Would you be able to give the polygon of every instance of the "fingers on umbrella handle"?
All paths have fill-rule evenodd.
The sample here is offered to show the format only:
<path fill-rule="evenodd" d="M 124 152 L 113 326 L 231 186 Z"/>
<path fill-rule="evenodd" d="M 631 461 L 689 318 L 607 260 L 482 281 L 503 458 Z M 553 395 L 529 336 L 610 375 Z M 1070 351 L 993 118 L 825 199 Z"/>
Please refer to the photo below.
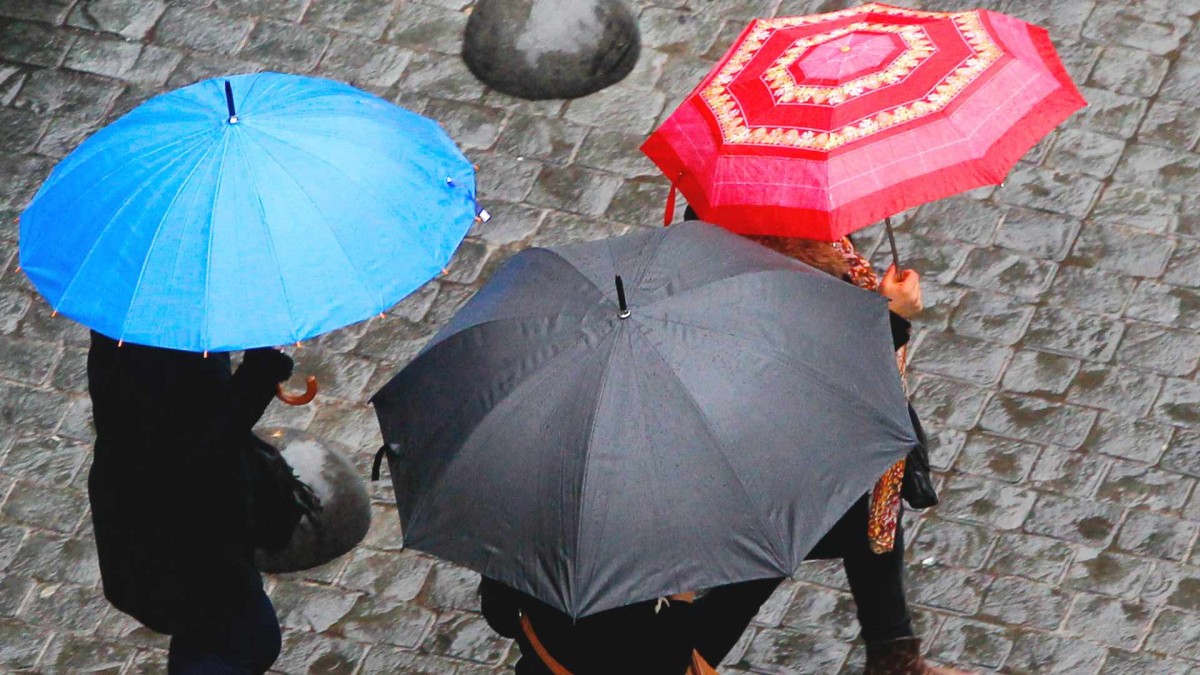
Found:
<path fill-rule="evenodd" d="M 306 389 L 304 393 L 300 394 L 290 394 L 285 392 L 282 383 L 277 385 L 276 397 L 281 401 L 289 405 L 296 406 L 308 404 L 314 399 L 318 391 L 317 378 L 311 375 L 306 378 Z"/>

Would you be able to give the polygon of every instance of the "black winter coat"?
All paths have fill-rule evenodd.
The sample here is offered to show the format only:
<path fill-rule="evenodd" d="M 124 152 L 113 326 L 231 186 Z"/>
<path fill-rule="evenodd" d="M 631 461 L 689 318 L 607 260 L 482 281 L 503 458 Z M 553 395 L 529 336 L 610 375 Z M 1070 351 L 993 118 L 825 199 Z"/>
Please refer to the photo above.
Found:
<path fill-rule="evenodd" d="M 236 374 L 232 374 L 228 353 L 201 354 L 126 344 L 122 345 L 93 331 L 88 360 L 88 380 L 97 437 L 88 482 L 89 496 L 104 593 L 114 606 L 157 632 L 172 634 L 216 626 L 262 589 L 261 578 L 253 564 L 254 532 L 250 455 L 251 429 L 269 405 L 276 383 L 290 376 L 291 359 L 274 349 L 249 350 Z"/>

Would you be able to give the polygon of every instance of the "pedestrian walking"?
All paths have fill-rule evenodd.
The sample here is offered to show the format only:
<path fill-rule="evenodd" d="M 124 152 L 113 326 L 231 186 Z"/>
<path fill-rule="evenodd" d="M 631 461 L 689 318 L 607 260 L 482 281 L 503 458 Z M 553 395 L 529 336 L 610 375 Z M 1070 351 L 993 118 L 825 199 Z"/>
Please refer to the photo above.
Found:
<path fill-rule="evenodd" d="M 292 373 L 292 359 L 275 349 L 249 349 L 236 373 L 232 372 L 228 353 L 203 354 L 121 343 L 93 331 L 88 359 L 88 381 L 97 436 L 88 489 L 104 594 L 113 605 L 154 631 L 171 635 L 168 671 L 171 675 L 214 674 L 256 674 L 266 672 L 280 652 L 280 626 L 252 561 L 255 546 L 282 546 L 299 518 L 316 507 L 310 492 L 268 455 L 251 431 L 283 380 Z"/>
<path fill-rule="evenodd" d="M 928 472 L 928 463 L 921 449 L 884 473 L 869 494 L 863 494 L 809 553 L 808 559 L 839 559 L 843 562 L 867 651 L 866 675 L 952 675 L 963 671 L 931 666 L 924 662 L 908 608 L 904 580 L 904 540 L 901 495 L 922 508 L 936 502 Z M 898 351 L 898 365 L 903 369 L 903 350 L 909 339 L 912 318 L 923 309 L 919 275 L 915 270 L 897 270 L 893 263 L 880 280 L 868 261 L 859 254 L 848 236 L 835 243 L 789 237 L 746 235 L 751 240 L 866 290 L 877 290 L 889 300 L 894 348 Z M 730 611 L 740 611 L 743 629 L 783 579 L 779 578 L 733 586 L 721 591 L 721 595 L 742 596 L 739 602 L 730 606 Z M 702 655 L 719 663 L 738 640 L 741 631 L 707 639 Z M 685 220 L 698 220 L 691 207 L 685 210 Z"/>

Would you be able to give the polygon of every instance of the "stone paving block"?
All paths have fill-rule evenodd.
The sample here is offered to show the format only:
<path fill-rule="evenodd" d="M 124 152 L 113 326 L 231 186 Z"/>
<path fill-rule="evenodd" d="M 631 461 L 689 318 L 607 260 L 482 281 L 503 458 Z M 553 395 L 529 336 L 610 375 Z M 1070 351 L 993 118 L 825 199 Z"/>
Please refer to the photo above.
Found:
<path fill-rule="evenodd" d="M 488 149 L 496 142 L 507 113 L 499 109 L 484 106 L 458 103 L 452 101 L 434 100 L 424 109 L 423 114 L 438 121 L 446 132 L 453 138 L 464 151 Z"/>
<path fill-rule="evenodd" d="M 1046 166 L 1057 170 L 1083 174 L 1102 179 L 1110 175 L 1117 165 L 1125 148 L 1125 141 L 1118 137 L 1109 136 L 1079 129 L 1065 129 L 1058 132 L 1053 148 L 1049 153 L 1045 161 Z"/>
<path fill-rule="evenodd" d="M 67 19 L 69 25 L 80 28 L 118 34 L 129 39 L 140 40 L 146 37 L 166 9 L 166 3 L 159 0 L 90 0 L 86 2 L 75 3 Z"/>
<path fill-rule="evenodd" d="M 928 203 L 920 207 L 915 216 L 906 221 L 905 228 L 915 234 L 930 238 L 941 239 L 955 239 L 982 246 L 991 244 L 998 225 L 1006 216 L 1006 210 L 994 204 L 957 196 Z"/>
<path fill-rule="evenodd" d="M 187 52 L 168 79 L 166 84 L 168 88 L 179 88 L 198 81 L 212 77 L 219 73 L 236 73 L 240 74 L 258 72 L 266 68 L 261 64 L 222 54 L 208 54 L 192 52 Z"/>
<path fill-rule="evenodd" d="M 444 53 L 414 52 L 397 86 L 404 92 L 428 95 L 434 93 L 440 98 L 464 102 L 480 102 L 483 87 L 474 77 L 459 58 L 449 58 Z"/>
<path fill-rule="evenodd" d="M 1200 477 L 1200 432 L 1190 430 L 1177 430 L 1166 450 L 1162 463 L 1163 468 L 1184 473 L 1196 477 Z"/>
<path fill-rule="evenodd" d="M 849 653 L 851 646 L 832 637 L 812 635 L 784 629 L 763 629 L 756 635 L 741 662 L 758 672 L 783 674 L 794 672 L 794 664 L 802 663 L 816 672 L 836 672 Z"/>
<path fill-rule="evenodd" d="M 0 523 L 0 570 L 5 570 L 16 556 L 19 548 L 28 530 L 13 524 Z M 1 496 L 8 492 L 7 485 L 0 492 Z M 0 496 L 0 501 L 4 498 Z"/>
<path fill-rule="evenodd" d="M 16 439 L 0 464 L 0 470 L 15 476 L 19 475 L 30 481 L 51 487 L 69 484 L 81 467 L 85 454 L 89 451 L 88 447 L 55 437 L 24 436 Z"/>
<path fill-rule="evenodd" d="M 1005 371 L 1001 385 L 1007 391 L 1029 394 L 1048 395 L 1058 395 L 1065 392 L 1080 368 L 1080 362 L 1075 359 L 1038 351 L 1019 351 L 1015 355 Z"/>
<path fill-rule="evenodd" d="M 61 354 L 61 347 L 53 343 L 21 339 L 11 336 L 0 336 L 0 359 L 4 359 L 7 365 L 3 375 L 6 379 L 37 385 L 43 385 L 49 380 L 51 373 Z"/>
<path fill-rule="evenodd" d="M 529 242 L 533 246 L 556 246 L 595 239 L 597 234 L 602 232 L 604 237 L 617 236 L 627 233 L 631 229 L 629 225 L 584 217 L 569 213 L 551 212 L 546 218 L 539 230 Z"/>
<path fill-rule="evenodd" d="M 1157 616 L 1146 642 L 1146 649 L 1151 652 L 1181 657 L 1195 661 L 1200 659 L 1200 615 L 1175 609 L 1166 609 Z"/>
<path fill-rule="evenodd" d="M 1173 286 L 1143 280 L 1139 285 L 1126 312 L 1127 317 L 1192 329 L 1200 328 L 1200 289 Z M 1187 353 L 1183 352 L 1181 356 L 1186 358 Z"/>
<path fill-rule="evenodd" d="M 231 54 L 241 46 L 250 34 L 254 24 L 252 19 L 230 17 L 218 12 L 177 5 L 171 5 L 165 12 L 155 28 L 155 38 L 167 44 L 203 51 L 208 51 L 220 54 Z"/>
<path fill-rule="evenodd" d="M 504 660 L 511 642 L 495 634 L 479 614 L 462 614 L 450 612 L 439 616 L 424 646 L 428 650 L 441 655 L 468 660 L 489 665 L 497 665 Z"/>
<path fill-rule="evenodd" d="M 1088 360 L 1108 361 L 1116 351 L 1124 329 L 1124 324 L 1104 316 L 1066 309 L 1040 306 L 1035 312 L 1025 336 L 1025 343 L 1042 350 Z"/>
<path fill-rule="evenodd" d="M 934 517 L 928 517 L 923 519 L 918 535 L 914 541 L 906 542 L 906 549 L 911 564 L 932 558 L 935 565 L 945 565 L 972 570 L 981 568 L 988 556 L 995 534 L 980 526 L 944 520 Z"/>
<path fill-rule="evenodd" d="M 1041 493 L 1024 526 L 1026 532 L 1054 537 L 1081 544 L 1093 546 L 1103 546 L 1112 539 L 1121 520 L 1121 507 L 1091 501 Z"/>
<path fill-rule="evenodd" d="M 1089 105 L 1076 114 L 1074 118 L 1081 127 L 1111 134 L 1128 139 L 1134 135 L 1147 109 L 1146 100 L 1104 89 L 1081 86 L 1080 90 Z"/>
<path fill-rule="evenodd" d="M 30 0 L 0 0 L 0 16 L 55 24 L 61 24 L 75 0 L 40 0 L 31 2 Z"/>
<path fill-rule="evenodd" d="M 32 527 L 49 529 L 68 534 L 73 532 L 87 506 L 86 496 L 71 490 L 51 489 L 27 480 L 17 480 L 0 510 L 0 514 L 14 522 Z"/>
<path fill-rule="evenodd" d="M 950 240 L 929 238 L 906 230 L 898 229 L 895 233 L 899 256 L 903 266 L 917 270 L 921 275 L 923 284 L 928 282 L 949 283 L 960 268 L 964 266 L 964 259 L 970 264 L 969 254 L 974 252 L 973 247 L 964 242 Z M 876 266 L 880 268 L 885 256 L 890 265 L 890 248 L 885 252 L 881 250 L 876 250 Z M 865 232 L 861 231 L 854 237 L 861 247 Z M 860 252 L 865 254 L 866 248 Z"/>
<path fill-rule="evenodd" d="M 465 13 L 421 2 L 407 1 L 401 3 L 393 21 L 384 34 L 383 39 L 409 49 L 437 51 L 457 57 L 462 48 L 462 36 L 465 30 L 468 17 Z"/>
<path fill-rule="evenodd" d="M 1106 225 L 1119 225 L 1159 233 L 1173 231 L 1179 221 L 1179 214 L 1183 200 L 1180 195 L 1132 184 L 1115 184 L 1107 187 L 1091 213 L 1091 222 Z"/>
<path fill-rule="evenodd" d="M 279 658 L 273 665 L 273 670 L 288 673 L 319 673 L 333 675 L 349 675 L 354 672 L 367 649 L 361 644 L 321 634 L 290 630 L 284 632 L 282 648 Z M 382 671 L 363 671 L 367 672 L 384 672 Z"/>
<path fill-rule="evenodd" d="M 75 538 L 42 530 L 31 530 L 22 543 L 8 570 L 30 578 L 49 583 L 70 583 L 88 587 L 96 585 L 100 580 L 98 560 L 94 540 Z"/>
<path fill-rule="evenodd" d="M 480 201 L 485 203 L 494 200 L 513 202 L 522 202 L 530 192 L 542 168 L 541 162 L 529 161 L 501 155 L 484 155 L 478 158 L 477 181 L 477 194 Z"/>
<path fill-rule="evenodd" d="M 1051 446 L 1043 450 L 1028 479 L 1030 485 L 1042 490 L 1083 498 L 1092 497 L 1109 464 L 1109 459 L 1082 451 L 1074 452 Z"/>
<path fill-rule="evenodd" d="M 957 283 L 976 289 L 1013 295 L 1030 302 L 1038 300 L 1051 284 L 1056 268 L 1053 262 L 1029 259 L 998 248 L 978 248 L 971 251 L 954 279 Z"/>
<path fill-rule="evenodd" d="M 987 385 L 996 381 L 1012 353 L 1010 349 L 997 344 L 959 335 L 938 333 L 927 335 L 910 358 L 911 365 L 915 370 L 968 381 L 980 385 Z"/>
<path fill-rule="evenodd" d="M 478 611 L 480 604 L 478 589 L 481 577 L 478 573 L 453 565 L 438 561 L 431 571 L 424 596 L 430 602 L 438 607 L 463 611 Z"/>
<path fill-rule="evenodd" d="M 592 129 L 581 145 L 576 162 L 583 166 L 619 174 L 625 178 L 637 178 L 656 177 L 661 174 L 657 168 L 639 149 L 645 137 L 641 135 L 601 129 Z M 613 161 L 613 157 L 622 158 L 622 161 Z"/>
<path fill-rule="evenodd" d="M 1088 311 L 1118 315 L 1138 285 L 1136 280 L 1099 269 L 1063 264 L 1058 269 L 1049 292 L 1059 303 Z"/>
<path fill-rule="evenodd" d="M 323 632 L 345 620 L 371 599 L 355 592 L 316 584 L 302 583 L 281 580 L 275 584 L 270 594 L 282 626 L 297 630 Z"/>
<path fill-rule="evenodd" d="M 408 551 L 378 551 L 361 547 L 355 551 L 340 580 L 338 585 L 370 594 L 392 597 L 407 601 L 416 598 L 427 581 L 433 562 L 431 558 Z M 393 511 L 390 520 L 398 521 Z"/>
<path fill-rule="evenodd" d="M 1113 175 L 1115 180 L 1121 182 L 1136 183 L 1149 188 L 1156 188 L 1176 193 L 1190 194 L 1200 176 L 1200 155 L 1180 149 L 1163 147 L 1146 143 L 1131 143 Z"/>
<path fill-rule="evenodd" d="M 806 634 L 821 633 L 834 636 L 842 640 L 851 640 L 858 634 L 859 629 L 853 597 L 848 593 L 801 583 L 789 597 L 781 623 L 784 628 L 793 629 Z"/>
<path fill-rule="evenodd" d="M 1118 461 L 1111 466 L 1097 492 L 1097 497 L 1106 502 L 1123 504 L 1132 507 L 1142 507 L 1155 511 L 1180 512 L 1197 481 L 1177 474 L 1147 467 L 1140 464 L 1122 461 Z"/>
<path fill-rule="evenodd" d="M 1067 401 L 1100 408 L 1134 418 L 1142 416 L 1148 412 L 1162 385 L 1162 378 L 1152 374 L 1126 368 L 1116 368 L 1105 364 L 1085 363 L 1067 391 Z M 1141 444 L 1129 438 L 1122 441 L 1119 437 L 1122 432 L 1133 431 L 1132 427 L 1119 425 L 1108 430 L 1107 438 L 1123 447 L 1145 447 Z M 1137 456 L 1131 458 L 1138 459 L 1141 455 L 1140 451 Z"/>
<path fill-rule="evenodd" d="M 1127 649 L 1134 649 L 1138 647 L 1153 617 L 1152 609 L 1140 603 L 1124 601 L 1096 595 L 1080 594 L 1066 622 L 1065 630 L 1071 633 L 1087 636 L 1109 646 Z"/>
<path fill-rule="evenodd" d="M 1184 560 L 1200 527 L 1195 523 L 1170 516 L 1138 510 L 1131 510 L 1121 528 L 1116 540 L 1116 545 L 1119 549 L 1140 555 L 1170 560 Z"/>
<path fill-rule="evenodd" d="M 100 37 L 91 35 L 81 35 L 75 41 L 68 52 L 63 66 L 74 70 L 114 78 L 128 78 L 137 63 L 143 48 L 140 43 L 127 41 L 119 38 Z"/>
<path fill-rule="evenodd" d="M 300 20 L 308 0 L 216 0 L 215 7 L 228 15 L 241 16 L 268 17 L 294 22 Z"/>
<path fill-rule="evenodd" d="M 1190 331 L 1174 330 L 1139 322 L 1130 322 L 1116 355 L 1120 361 L 1165 375 L 1186 376 L 1195 371 L 1200 362 L 1200 335 Z"/>
<path fill-rule="evenodd" d="M 752 624 L 769 627 L 780 627 L 784 621 L 785 615 L 800 590 L 800 586 L 806 586 L 812 589 L 822 588 L 815 584 L 806 584 L 785 577 L 778 585 L 775 590 L 761 606 L 752 620 Z M 802 567 L 813 567 L 827 563 L 841 561 L 818 561 L 811 564 L 802 565 Z M 835 567 L 841 567 L 840 563 Z"/>
<path fill-rule="evenodd" d="M 985 434 L 971 433 L 955 465 L 957 471 L 1012 483 L 1020 483 L 1037 460 L 1040 448 L 1036 445 L 994 437 Z"/>
<path fill-rule="evenodd" d="M 1025 331 L 1035 307 L 1017 298 L 1005 294 L 971 291 L 967 291 L 962 297 L 950 318 L 950 326 L 956 334 L 997 342 L 1006 345 L 1011 345 L 1018 341 Z M 926 323 L 921 321 L 922 327 Z"/>
<path fill-rule="evenodd" d="M 461 667 L 462 663 L 445 657 L 420 654 L 412 651 L 383 646 L 373 646 L 362 662 L 361 673 L 403 673 L 407 675 L 459 675 L 465 672 Z"/>
<path fill-rule="evenodd" d="M 1183 661 L 1172 658 L 1165 658 L 1143 653 L 1137 653 L 1116 649 L 1110 650 L 1099 675 L 1141 675 L 1152 672 L 1156 675 L 1186 675 L 1194 672 L 1192 665 Z"/>
<path fill-rule="evenodd" d="M 650 226 L 662 222 L 654 215 L 648 215 L 664 210 L 669 190 L 665 182 L 657 179 L 636 179 L 623 182 L 613 198 L 605 215 L 607 219 L 627 225 L 643 225 Z M 675 221 L 682 217 L 682 209 L 677 205 Z M 924 301 L 929 302 L 928 296 Z"/>
<path fill-rule="evenodd" d="M 572 100 L 568 105 L 565 114 L 566 119 L 581 124 L 626 132 L 647 134 L 652 130 L 656 120 L 663 111 L 666 101 L 665 95 L 654 89 L 640 89 L 628 86 L 616 85 L 585 97 Z"/>
<path fill-rule="evenodd" d="M 15 618 L 32 588 L 36 586 L 36 581 L 30 578 L 18 575 L 7 571 L 4 576 L 0 577 L 0 619 Z"/>
<path fill-rule="evenodd" d="M 531 159 L 558 165 L 571 161 L 582 139 L 587 135 L 589 128 L 557 118 L 522 114 L 514 114 L 500 132 L 496 146 L 497 150 L 505 155 L 518 158 L 520 160 Z"/>
<path fill-rule="evenodd" d="M 1163 278 L 1165 282 L 1191 288 L 1200 287 L 1200 242 L 1195 242 L 1180 240 L 1173 254 Z"/>
<path fill-rule="evenodd" d="M 561 167 L 546 166 L 542 170 L 527 200 L 534 204 L 558 210 L 596 217 L 603 216 L 621 183 L 620 177 L 576 167 Z"/>
<path fill-rule="evenodd" d="M 1059 627 L 1071 602 L 1071 595 L 1052 586 L 1034 583 L 1026 579 L 1007 577 L 996 579 L 989 587 L 979 613 L 980 618 L 1004 624 L 1027 626 L 1052 631 Z"/>
<path fill-rule="evenodd" d="M 1032 0 L 1007 0 L 1002 11 L 1018 17 L 1025 21 L 1047 28 L 1055 37 L 1078 38 L 1096 3 L 1091 0 L 1080 2 L 1047 4 Z"/>
<path fill-rule="evenodd" d="M 1031 631 L 1017 633 L 1012 650 L 1004 665 L 1004 672 L 1023 674 L 1046 674 L 1093 675 L 1098 672 L 1105 660 L 1107 652 L 1104 648 L 1087 642 L 1067 640 L 1060 637 Z"/>
<path fill-rule="evenodd" d="M 1187 611 L 1200 612 L 1200 567 L 1170 562 L 1159 561 L 1154 566 L 1142 590 L 1142 597 L 1147 602 L 1157 604 L 1166 604 Z"/>
<path fill-rule="evenodd" d="M 723 53 L 712 58 L 700 58 L 691 54 L 679 53 L 668 54 L 655 51 L 643 51 L 638 64 L 625 82 L 631 85 L 640 83 L 663 91 L 666 96 L 666 102 L 658 121 L 659 125 L 678 108 L 699 82 L 703 80 Z M 731 46 L 733 38 L 721 45 L 726 50 Z M 716 50 L 722 39 L 719 35 L 713 49 Z M 739 29 L 745 28 L 744 22 Z"/>
<path fill-rule="evenodd" d="M 951 429 L 939 429 L 932 432 L 926 429 L 929 455 L 931 467 L 936 471 L 944 471 L 954 464 L 966 440 L 966 436 L 964 432 Z"/>
<path fill-rule="evenodd" d="M 1088 40 L 1072 41 L 1052 37 L 1059 57 L 1072 79 L 1078 85 L 1088 81 L 1090 74 L 1102 51 L 1102 47 Z"/>
<path fill-rule="evenodd" d="M 122 85 L 111 80 L 93 75 L 56 70 L 38 70 L 31 73 L 13 104 L 17 108 L 31 111 L 38 115 L 59 114 L 76 114 L 82 116 L 102 117 L 107 109 L 121 92 Z"/>
<path fill-rule="evenodd" d="M 1139 97 L 1148 97 L 1155 93 L 1167 74 L 1170 64 L 1168 60 L 1145 51 L 1111 44 L 1105 47 L 1091 74 L 1088 84 Z"/>
<path fill-rule="evenodd" d="M 1036 494 L 1030 490 L 982 478 L 952 475 L 948 477 L 941 492 L 942 502 L 933 513 L 941 517 L 961 520 L 1002 530 L 1013 530 L 1020 527 L 1032 509 Z"/>
<path fill-rule="evenodd" d="M 321 25 L 373 39 L 380 37 L 390 21 L 399 3 L 392 0 L 384 0 L 379 2 L 365 3 L 354 0 L 312 0 L 309 4 L 304 18 L 307 23 Z"/>
<path fill-rule="evenodd" d="M 1185 49 L 1181 51 L 1171 68 L 1159 91 L 1160 97 L 1180 100 L 1193 104 L 1200 104 L 1200 89 L 1197 85 L 1200 81 L 1200 56 L 1193 51 Z"/>
<path fill-rule="evenodd" d="M 680 52 L 703 53 L 709 50 L 722 28 L 722 20 L 726 16 L 705 5 L 703 11 L 678 10 L 656 7 L 647 8 L 640 16 L 638 22 L 644 47 L 670 53 Z"/>
<path fill-rule="evenodd" d="M 487 207 L 493 217 L 486 223 L 477 223 L 470 234 L 478 237 L 490 245 L 503 246 L 522 242 L 537 232 L 547 212 L 543 209 L 520 204 L 513 204 L 501 202 L 488 202 Z"/>
<path fill-rule="evenodd" d="M 1082 408 L 1056 404 L 1032 397 L 1007 394 L 1000 394 L 992 399 L 986 407 L 980 420 L 979 428 L 1008 438 L 1043 443 L 1051 443 L 1068 448 L 1078 448 L 1085 439 L 1096 417 L 1096 412 Z"/>
<path fill-rule="evenodd" d="M 995 242 L 998 246 L 1031 254 L 1035 257 L 1060 260 L 1065 256 L 1080 229 L 1080 222 L 1075 219 L 1057 214 L 1018 207 L 1009 207 L 995 235 Z"/>
<path fill-rule="evenodd" d="M 1074 548 L 1058 539 L 1020 533 L 1002 533 L 992 549 L 985 571 L 999 575 L 1018 576 L 1048 584 L 1058 584 L 1074 554 Z"/>
<path fill-rule="evenodd" d="M 7 669 L 11 672 L 28 671 L 33 668 L 39 656 L 49 639 L 49 634 L 23 622 L 7 620 L 0 620 L 0 668 Z"/>
<path fill-rule="evenodd" d="M 48 125 L 48 121 L 45 117 L 29 112 L 0 108 L 0 151 L 13 154 L 26 152 L 33 149 L 38 142 Z"/>
<path fill-rule="evenodd" d="M 1162 56 L 1179 49 L 1181 39 L 1191 30 L 1190 21 L 1165 7 L 1149 4 L 1133 4 L 1122 2 L 1104 2 L 1099 4 L 1088 19 L 1083 32 L 1083 36 L 1104 44 L 1116 43 Z"/>
<path fill-rule="evenodd" d="M 953 617 L 946 620 L 926 654 L 933 660 L 948 663 L 952 663 L 966 667 L 999 668 L 1012 650 L 1013 642 L 1004 629 L 999 626 Z"/>
<path fill-rule="evenodd" d="M 1065 579 L 1064 586 L 1071 589 L 1080 590 L 1132 600 L 1141 599 L 1141 590 L 1153 571 L 1153 563 L 1139 557 L 1103 551 L 1093 548 L 1081 547 L 1076 553 Z"/>
<path fill-rule="evenodd" d="M 49 672 L 75 673 L 88 672 L 118 672 L 133 657 L 134 649 L 130 646 L 111 643 L 65 633 L 58 633 L 52 640 L 38 662 L 39 668 Z"/>
<path fill-rule="evenodd" d="M 1038 167 L 1018 167 L 1010 173 L 1006 182 L 997 192 L 997 200 L 1007 204 L 1028 207 L 1081 218 L 1087 214 L 1102 186 L 1096 179 Z"/>
<path fill-rule="evenodd" d="M 69 584 L 55 584 L 43 584 L 34 589 L 20 615 L 22 619 L 46 629 L 88 632 L 95 630 L 99 623 L 103 609 L 107 606 L 107 602 L 96 589 Z"/>
<path fill-rule="evenodd" d="M 1200 384 L 1189 380 L 1169 378 L 1165 382 L 1164 387 L 1153 409 L 1153 415 L 1175 425 L 1194 425 L 1200 422 Z"/>
<path fill-rule="evenodd" d="M 339 34 L 335 34 L 325 52 L 317 69 L 317 74 L 358 84 L 388 88 L 395 84 L 400 78 L 412 55 L 411 51 L 392 45 L 380 45 L 358 37 Z"/>
<path fill-rule="evenodd" d="M 381 596 L 367 596 L 359 599 L 347 616 L 337 624 L 343 636 L 354 641 L 388 644 L 411 649 L 422 643 L 435 620 L 434 612 L 414 604 Z"/>
<path fill-rule="evenodd" d="M 294 73 L 306 73 L 314 69 L 331 40 L 330 36 L 320 31 L 285 22 L 264 20 L 257 23 L 245 44 L 238 53 L 240 57 Z"/>
<path fill-rule="evenodd" d="M 59 64 L 75 39 L 72 35 L 42 24 L 20 21 L 0 21 L 0 58 L 17 63 L 43 67 L 53 67 Z"/>
<path fill-rule="evenodd" d="M 1179 149 L 1192 149 L 1200 140 L 1200 122 L 1194 113 L 1194 108 L 1189 104 L 1160 98 L 1152 106 L 1143 121 L 1138 134 L 1138 141 Z"/>

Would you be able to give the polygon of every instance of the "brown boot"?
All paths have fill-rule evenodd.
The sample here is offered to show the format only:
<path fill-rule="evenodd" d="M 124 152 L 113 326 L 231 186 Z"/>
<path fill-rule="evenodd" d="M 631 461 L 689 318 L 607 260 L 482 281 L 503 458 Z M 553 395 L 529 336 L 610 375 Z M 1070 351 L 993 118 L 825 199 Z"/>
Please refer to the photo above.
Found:
<path fill-rule="evenodd" d="M 932 666 L 923 659 L 920 650 L 920 640 L 914 637 L 866 644 L 867 658 L 864 675 L 972 675 L 966 671 Z"/>

